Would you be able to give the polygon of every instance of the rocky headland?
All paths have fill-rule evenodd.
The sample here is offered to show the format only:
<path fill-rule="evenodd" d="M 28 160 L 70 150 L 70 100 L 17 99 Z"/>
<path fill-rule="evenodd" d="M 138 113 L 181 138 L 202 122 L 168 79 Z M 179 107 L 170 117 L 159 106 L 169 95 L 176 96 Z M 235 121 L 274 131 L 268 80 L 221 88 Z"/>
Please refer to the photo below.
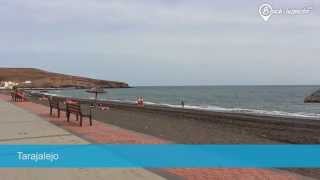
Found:
<path fill-rule="evenodd" d="M 316 91 L 310 95 L 306 97 L 305 96 L 304 102 L 307 103 L 320 103 L 320 89 Z"/>
<path fill-rule="evenodd" d="M 80 88 L 90 88 L 94 87 L 113 88 L 128 88 L 129 86 L 127 83 L 114 81 L 103 80 L 95 79 L 84 77 L 69 75 L 58 73 L 50 72 L 43 70 L 32 68 L 0 68 L 0 81 L 3 82 L 9 81 L 19 83 L 19 86 L 30 88 L 65 88 L 69 87 Z"/>

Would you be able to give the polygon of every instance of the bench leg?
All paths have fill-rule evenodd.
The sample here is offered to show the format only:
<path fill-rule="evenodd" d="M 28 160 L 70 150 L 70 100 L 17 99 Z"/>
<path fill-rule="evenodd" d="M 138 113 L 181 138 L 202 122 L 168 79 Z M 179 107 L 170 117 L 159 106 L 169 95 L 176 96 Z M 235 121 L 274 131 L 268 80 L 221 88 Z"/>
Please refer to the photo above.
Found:
<path fill-rule="evenodd" d="M 82 121 L 83 119 L 81 115 L 80 116 L 80 125 L 82 128 Z"/>
<path fill-rule="evenodd" d="M 52 116 L 52 108 L 50 106 L 50 116 Z"/>
<path fill-rule="evenodd" d="M 90 126 L 92 126 L 92 117 L 90 116 L 89 118 L 90 122 Z"/>
<path fill-rule="evenodd" d="M 67 122 L 69 122 L 70 118 L 70 113 L 68 112 L 66 113 L 67 117 Z"/>

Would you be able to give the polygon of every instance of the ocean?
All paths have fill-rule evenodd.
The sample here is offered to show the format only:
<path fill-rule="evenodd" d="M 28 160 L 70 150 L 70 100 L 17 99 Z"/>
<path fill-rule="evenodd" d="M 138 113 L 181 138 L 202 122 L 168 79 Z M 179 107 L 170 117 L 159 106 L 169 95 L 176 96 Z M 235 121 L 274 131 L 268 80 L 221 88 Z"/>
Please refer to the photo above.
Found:
<path fill-rule="evenodd" d="M 320 104 L 305 104 L 304 101 L 305 96 L 309 95 L 320 88 L 320 86 L 165 86 L 159 87 L 137 87 L 125 89 L 106 89 L 107 93 L 98 95 L 100 100 L 108 100 L 135 103 L 137 97 L 141 96 L 144 98 L 145 104 L 149 104 L 176 107 L 181 107 L 181 100 L 183 100 L 185 104 L 185 108 L 227 112 L 234 112 L 260 114 L 279 116 L 289 116 L 313 118 L 320 119 Z M 66 90 L 53 90 L 48 93 L 67 97 L 86 98 L 93 99 L 94 95 L 86 92 L 85 90 L 73 89 Z"/>

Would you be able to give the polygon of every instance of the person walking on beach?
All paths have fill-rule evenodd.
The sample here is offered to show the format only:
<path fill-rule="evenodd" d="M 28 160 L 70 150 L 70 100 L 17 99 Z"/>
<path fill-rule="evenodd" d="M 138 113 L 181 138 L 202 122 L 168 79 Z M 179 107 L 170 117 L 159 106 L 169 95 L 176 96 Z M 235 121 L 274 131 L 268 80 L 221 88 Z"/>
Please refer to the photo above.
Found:
<path fill-rule="evenodd" d="M 183 109 L 185 105 L 185 104 L 183 100 L 181 100 L 181 105 Z"/>

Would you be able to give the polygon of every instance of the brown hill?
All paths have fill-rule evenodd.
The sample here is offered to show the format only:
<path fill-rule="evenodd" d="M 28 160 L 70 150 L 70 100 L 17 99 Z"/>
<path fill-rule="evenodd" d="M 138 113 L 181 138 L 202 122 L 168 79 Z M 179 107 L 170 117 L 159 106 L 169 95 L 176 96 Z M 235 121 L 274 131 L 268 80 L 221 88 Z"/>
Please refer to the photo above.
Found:
<path fill-rule="evenodd" d="M 12 81 L 20 83 L 27 81 L 33 81 L 29 86 L 36 88 L 58 88 L 69 87 L 86 88 L 90 88 L 100 86 L 98 87 L 113 88 L 127 88 L 128 84 L 126 83 L 113 81 L 99 80 L 90 78 L 68 75 L 58 73 L 48 72 L 43 70 L 32 68 L 0 68 L 0 81 Z"/>

